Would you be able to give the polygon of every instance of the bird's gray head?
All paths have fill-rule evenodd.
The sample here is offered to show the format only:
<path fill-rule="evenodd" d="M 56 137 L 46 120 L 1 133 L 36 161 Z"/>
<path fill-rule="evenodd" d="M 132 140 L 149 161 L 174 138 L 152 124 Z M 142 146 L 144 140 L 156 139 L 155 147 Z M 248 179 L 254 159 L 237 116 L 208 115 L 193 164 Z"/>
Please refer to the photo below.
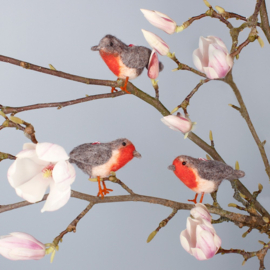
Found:
<path fill-rule="evenodd" d="M 132 143 L 132 142 L 125 138 L 121 138 L 111 142 L 112 151 L 113 150 L 118 150 L 124 154 L 132 153 L 133 157 L 141 158 L 141 154 L 140 153 L 136 151 L 135 147 Z"/>
<path fill-rule="evenodd" d="M 176 157 L 173 162 L 174 165 L 171 165 L 167 168 L 170 170 L 175 171 L 176 167 L 175 167 L 176 165 L 179 170 L 182 166 L 189 167 L 195 167 L 193 166 L 202 161 L 198 160 L 200 159 L 196 159 L 192 157 L 184 155 L 183 155 Z"/>
<path fill-rule="evenodd" d="M 105 52 L 110 53 L 118 52 L 119 54 L 123 49 L 124 47 L 128 47 L 128 46 L 114 36 L 110 35 L 106 35 L 105 37 L 100 40 L 99 45 L 95 46 L 92 47 L 91 50 L 96 51 L 104 50 Z"/>

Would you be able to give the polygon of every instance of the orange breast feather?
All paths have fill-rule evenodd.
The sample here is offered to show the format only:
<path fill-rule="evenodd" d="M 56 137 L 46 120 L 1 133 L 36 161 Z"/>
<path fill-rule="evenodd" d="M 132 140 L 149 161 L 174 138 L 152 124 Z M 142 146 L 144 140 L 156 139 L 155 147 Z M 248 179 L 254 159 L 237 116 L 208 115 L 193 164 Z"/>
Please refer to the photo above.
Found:
<path fill-rule="evenodd" d="M 133 152 L 135 149 L 134 145 L 130 144 L 132 145 L 129 145 L 120 149 L 117 161 L 113 165 L 111 169 L 111 171 L 116 171 L 122 167 L 131 160 L 133 159 Z"/>
<path fill-rule="evenodd" d="M 120 73 L 120 68 L 119 63 L 120 59 L 119 55 L 111 54 L 109 54 L 101 50 L 100 49 L 100 54 L 102 58 L 112 72 L 118 77 Z"/>
<path fill-rule="evenodd" d="M 176 168 L 174 172 L 177 177 L 188 187 L 191 189 L 192 189 L 196 188 L 198 184 L 196 180 L 196 176 L 194 172 L 189 168 L 181 164 L 183 163 L 178 160 L 179 159 L 175 159 L 173 163 L 173 164 L 175 167 Z"/>

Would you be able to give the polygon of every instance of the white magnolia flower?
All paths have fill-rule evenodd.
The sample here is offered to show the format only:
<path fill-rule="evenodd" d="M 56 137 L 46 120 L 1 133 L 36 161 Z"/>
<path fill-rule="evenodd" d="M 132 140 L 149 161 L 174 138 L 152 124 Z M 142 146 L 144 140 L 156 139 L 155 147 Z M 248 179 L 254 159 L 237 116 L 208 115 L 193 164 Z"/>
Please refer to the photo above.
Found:
<path fill-rule="evenodd" d="M 66 204 L 70 197 L 71 191 L 70 185 L 74 182 L 76 174 L 73 166 L 68 161 L 69 157 L 63 148 L 58 145 L 50 143 L 39 143 L 37 144 L 27 143 L 23 145 L 23 150 L 17 154 L 17 158 L 9 168 L 7 175 L 10 185 L 15 188 L 16 194 L 29 202 L 34 203 L 40 201 L 43 197 L 48 187 L 50 186 L 50 192 L 45 204 L 41 211 L 41 212 L 48 211 L 53 211 L 57 210 Z"/>

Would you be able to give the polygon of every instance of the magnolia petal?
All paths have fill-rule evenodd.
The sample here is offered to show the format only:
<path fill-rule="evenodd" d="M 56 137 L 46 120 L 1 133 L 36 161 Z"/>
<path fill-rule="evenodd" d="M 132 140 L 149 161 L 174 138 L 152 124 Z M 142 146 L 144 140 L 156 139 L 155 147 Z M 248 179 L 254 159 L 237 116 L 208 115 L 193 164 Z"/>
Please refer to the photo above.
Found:
<path fill-rule="evenodd" d="M 190 214 L 196 219 L 200 218 L 203 219 L 207 220 L 207 221 L 211 222 L 211 216 L 208 210 L 205 206 L 206 205 L 204 205 L 200 203 L 197 203 L 195 207 L 191 209 Z"/>
<path fill-rule="evenodd" d="M 145 38 L 151 47 L 154 49 L 160 54 L 165 56 L 166 55 L 169 53 L 169 47 L 167 43 L 158 36 L 149 31 L 142 29 L 143 34 Z"/>
<path fill-rule="evenodd" d="M 190 237 L 189 242 L 191 248 L 195 247 L 196 245 L 196 229 L 199 224 L 201 224 L 201 221 L 199 220 L 191 219 L 193 218 L 189 217 L 187 219 L 186 229 L 187 227 L 187 233 L 188 233 Z"/>
<path fill-rule="evenodd" d="M 158 77 L 159 73 L 159 62 L 157 54 L 154 49 L 153 51 L 152 49 L 152 52 L 149 59 L 148 68 L 148 77 L 151 79 L 156 79 Z"/>
<path fill-rule="evenodd" d="M 214 234 L 214 241 L 216 248 L 216 253 L 221 246 L 221 242 L 222 244 L 221 238 L 216 234 Z"/>
<path fill-rule="evenodd" d="M 15 248 L 10 251 L 9 254 L 11 260 L 37 260 L 41 259 L 46 255 L 45 251 L 45 247 L 44 250 L 37 250 L 33 251 L 32 249 L 19 248 Z"/>
<path fill-rule="evenodd" d="M 29 234 L 21 232 L 13 232 L 11 233 L 10 234 L 10 235 L 17 238 L 26 239 L 35 243 L 41 247 L 39 248 L 43 248 L 44 246 L 45 245 L 36 239 L 36 238 Z"/>
<path fill-rule="evenodd" d="M 196 247 L 201 249 L 206 257 L 207 259 L 211 258 L 215 255 L 216 251 L 216 246 L 214 241 L 214 237 L 212 233 L 204 230 L 199 226 L 197 228 L 197 240 Z"/>
<path fill-rule="evenodd" d="M 209 57 L 209 53 L 208 48 L 211 43 L 211 40 L 208 39 L 201 36 L 199 40 L 199 48 L 201 55 L 201 61 L 203 66 L 208 66 Z"/>
<path fill-rule="evenodd" d="M 179 132 L 185 133 L 189 132 L 192 128 L 192 124 L 191 120 L 185 117 L 176 115 L 169 115 L 162 118 L 161 119 L 162 122 L 169 127 L 174 130 L 181 131 Z"/>
<path fill-rule="evenodd" d="M 36 144 L 32 143 L 25 143 L 23 146 L 23 150 L 35 150 L 36 148 Z"/>
<path fill-rule="evenodd" d="M 204 72 L 209 79 L 214 79 L 219 78 L 219 77 L 216 71 L 211 67 L 205 67 L 203 68 Z"/>
<path fill-rule="evenodd" d="M 34 203 L 40 201 L 43 197 L 45 193 L 47 188 L 52 181 L 52 178 L 43 178 L 43 174 L 42 173 L 38 173 L 37 175 L 28 181 L 21 185 L 15 188 L 17 195 L 21 197 L 27 201 L 31 203 Z"/>
<path fill-rule="evenodd" d="M 66 189 L 74 182 L 76 175 L 75 168 L 67 161 L 59 161 L 54 167 L 54 168 L 52 172 L 52 176 L 55 183 L 57 184 L 59 190 L 60 189 L 64 190 Z"/>
<path fill-rule="evenodd" d="M 233 59 L 230 55 L 231 54 L 227 54 L 226 58 L 228 58 L 226 60 L 228 65 L 230 68 L 231 69 L 233 65 L 234 64 Z"/>
<path fill-rule="evenodd" d="M 214 36 L 208 36 L 207 38 L 212 40 L 214 42 L 212 43 L 217 43 L 223 50 L 225 53 L 228 53 L 228 50 L 226 46 L 223 41 L 219 38 Z"/>
<path fill-rule="evenodd" d="M 192 254 L 191 250 L 190 241 L 190 236 L 187 231 L 188 230 L 183 230 L 180 235 L 180 241 L 182 246 L 188 253 Z"/>
<path fill-rule="evenodd" d="M 63 160 L 68 160 L 69 158 L 69 157 L 63 147 L 60 146 L 56 144 L 48 143 L 38 143 L 36 147 L 36 152 L 39 159 L 50 162 L 57 162 Z"/>
<path fill-rule="evenodd" d="M 197 49 L 193 51 L 193 62 L 195 66 L 199 71 L 203 72 L 203 65 L 201 61 L 202 57 L 203 58 L 201 53 L 200 50 L 201 49 Z"/>
<path fill-rule="evenodd" d="M 26 149 L 20 152 L 16 155 L 17 159 L 20 158 L 18 159 L 28 158 L 32 160 L 34 162 L 39 165 L 43 165 L 45 167 L 48 163 L 49 162 L 39 159 L 38 157 L 35 149 Z"/>
<path fill-rule="evenodd" d="M 192 248 L 191 251 L 194 257 L 198 260 L 207 260 L 207 258 L 201 249 L 197 248 Z"/>
<path fill-rule="evenodd" d="M 57 210 L 63 206 L 67 203 L 70 197 L 71 193 L 71 189 L 70 187 L 63 191 L 64 190 L 59 190 L 55 184 L 53 182 L 50 187 L 50 192 L 45 204 L 44 205 L 41 211 L 42 213 L 46 211 L 53 211 Z"/>
<path fill-rule="evenodd" d="M 227 55 L 222 51 L 220 49 L 218 45 L 210 45 L 209 48 L 209 67 L 211 67 L 215 70 L 219 77 L 220 78 L 224 78 L 230 69 L 230 67 L 227 62 Z"/>
<path fill-rule="evenodd" d="M 8 171 L 7 176 L 9 182 L 12 187 L 15 188 L 23 184 L 31 179 L 36 175 L 41 172 L 41 171 L 43 167 L 44 166 L 38 165 L 32 160 L 27 158 L 22 158 L 24 159 L 17 158 L 19 159 L 15 160 Z"/>

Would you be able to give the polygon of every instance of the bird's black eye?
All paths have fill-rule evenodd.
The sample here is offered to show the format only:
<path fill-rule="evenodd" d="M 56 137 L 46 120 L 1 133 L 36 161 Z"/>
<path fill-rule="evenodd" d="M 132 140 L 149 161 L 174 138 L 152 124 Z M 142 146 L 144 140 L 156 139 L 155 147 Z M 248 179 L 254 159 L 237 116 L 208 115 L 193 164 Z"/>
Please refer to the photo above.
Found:
<path fill-rule="evenodd" d="M 122 142 L 122 145 L 125 146 L 126 146 L 126 142 Z"/>
<path fill-rule="evenodd" d="M 113 42 L 110 42 L 110 46 L 113 46 Z"/>
<path fill-rule="evenodd" d="M 185 160 L 183 163 L 182 161 L 182 165 L 186 165 L 186 164 Z"/>

